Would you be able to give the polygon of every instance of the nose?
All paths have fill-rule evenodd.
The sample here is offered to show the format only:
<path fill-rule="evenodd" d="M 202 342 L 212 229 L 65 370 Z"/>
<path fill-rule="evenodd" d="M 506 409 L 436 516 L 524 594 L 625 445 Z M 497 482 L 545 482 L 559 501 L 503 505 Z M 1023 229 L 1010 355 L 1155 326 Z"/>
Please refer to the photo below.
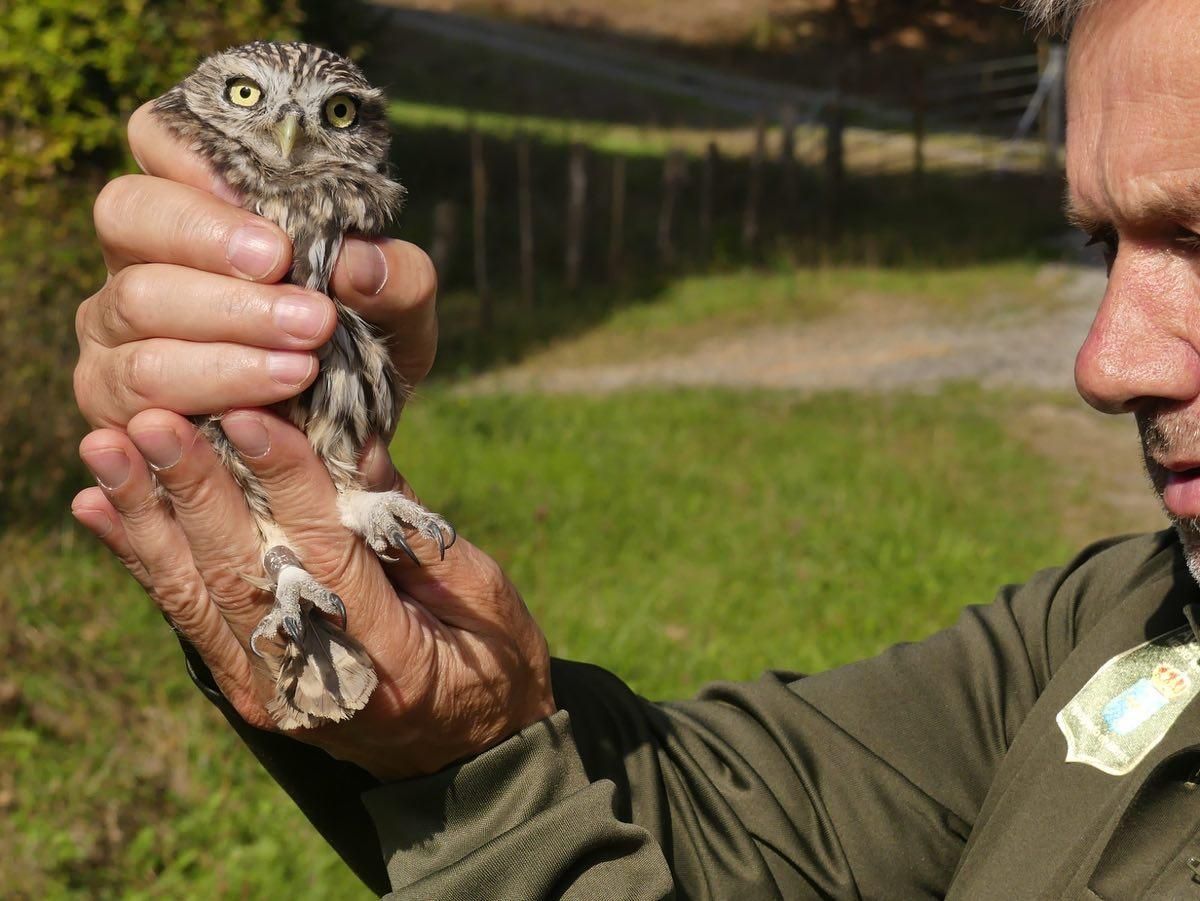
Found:
<path fill-rule="evenodd" d="M 1123 246 L 1113 266 L 1106 292 L 1075 362 L 1075 378 L 1078 391 L 1091 406 L 1106 413 L 1132 412 L 1147 403 L 1187 403 L 1200 396 L 1200 294 L 1189 262 L 1172 252 Z"/>

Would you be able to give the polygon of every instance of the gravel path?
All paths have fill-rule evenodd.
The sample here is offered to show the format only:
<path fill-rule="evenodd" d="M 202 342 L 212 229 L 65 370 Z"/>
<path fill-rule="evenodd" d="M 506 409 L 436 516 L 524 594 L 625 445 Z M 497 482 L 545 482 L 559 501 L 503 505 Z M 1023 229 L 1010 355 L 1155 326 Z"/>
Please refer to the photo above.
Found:
<path fill-rule="evenodd" d="M 948 381 L 971 380 L 988 387 L 1007 386 L 1073 391 L 1073 360 L 1104 290 L 1104 272 L 1080 265 L 1069 270 L 1062 305 L 1050 310 L 1031 310 L 983 317 L 983 321 L 955 317 L 951 322 L 939 321 L 933 312 L 913 306 L 884 306 L 879 302 L 811 323 L 749 331 L 706 341 L 684 354 L 608 365 L 550 369 L 520 365 L 485 376 L 462 388 L 469 393 L 501 392 L 602 393 L 643 386 L 752 387 L 809 391 L 848 390 L 883 391 L 931 388 Z M 1061 265 L 1047 270 L 1047 277 L 1062 277 Z"/>

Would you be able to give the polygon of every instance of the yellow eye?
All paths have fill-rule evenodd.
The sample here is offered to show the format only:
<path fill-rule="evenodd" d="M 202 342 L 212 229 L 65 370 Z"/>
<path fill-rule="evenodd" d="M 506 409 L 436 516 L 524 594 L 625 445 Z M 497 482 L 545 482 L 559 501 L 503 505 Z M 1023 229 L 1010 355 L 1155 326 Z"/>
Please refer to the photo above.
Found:
<path fill-rule="evenodd" d="M 256 105 L 262 97 L 262 89 L 253 81 L 244 77 L 232 80 L 229 85 L 227 91 L 228 99 L 235 105 L 248 108 Z"/>
<path fill-rule="evenodd" d="M 343 129 L 353 125 L 357 118 L 357 104 L 353 98 L 345 94 L 337 94 L 327 100 L 324 107 L 325 116 L 330 125 L 336 128 Z"/>

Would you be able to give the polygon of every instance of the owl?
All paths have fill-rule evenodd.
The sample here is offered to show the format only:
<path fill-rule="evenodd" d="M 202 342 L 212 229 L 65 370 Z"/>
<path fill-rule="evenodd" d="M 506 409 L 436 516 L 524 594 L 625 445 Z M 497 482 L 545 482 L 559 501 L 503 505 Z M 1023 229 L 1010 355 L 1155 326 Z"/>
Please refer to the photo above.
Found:
<path fill-rule="evenodd" d="M 183 81 L 155 101 L 155 117 L 202 155 L 237 193 L 246 208 L 277 223 L 291 238 L 294 257 L 287 281 L 329 295 L 332 271 L 345 235 L 379 236 L 398 211 L 405 189 L 387 175 L 389 139 L 383 97 L 352 62 L 332 52 L 304 43 L 255 42 L 208 57 Z M 274 593 L 274 605 L 252 633 L 249 646 L 274 670 L 276 693 L 267 707 L 281 729 L 309 727 L 347 719 L 366 704 L 378 680 L 364 648 L 345 633 L 346 613 L 342 600 L 310 574 L 272 515 L 267 495 L 226 438 L 215 415 L 194 420 L 241 487 L 261 538 L 265 576 L 247 573 L 247 579 Z M 319 352 L 319 375 L 302 395 L 278 405 L 279 411 L 304 431 L 338 491 L 342 521 L 386 561 L 398 550 L 417 560 L 402 527 L 409 526 L 445 553 L 456 533 L 444 519 L 397 492 L 368 492 L 356 472 L 360 453 L 372 435 L 390 436 L 406 396 L 406 386 L 391 363 L 383 336 L 334 296 L 338 324 L 331 339 Z"/>

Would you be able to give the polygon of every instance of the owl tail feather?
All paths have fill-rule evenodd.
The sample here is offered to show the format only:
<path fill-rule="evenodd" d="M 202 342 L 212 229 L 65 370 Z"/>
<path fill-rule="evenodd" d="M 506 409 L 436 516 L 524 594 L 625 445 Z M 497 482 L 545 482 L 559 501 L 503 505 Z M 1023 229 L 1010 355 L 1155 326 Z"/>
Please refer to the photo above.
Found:
<path fill-rule="evenodd" d="M 348 719 L 365 706 L 378 682 L 371 660 L 362 645 L 310 608 L 305 613 L 300 642 L 286 637 L 276 676 L 276 694 L 266 707 L 281 730 L 316 727 L 328 722 L 340 722 Z"/>

